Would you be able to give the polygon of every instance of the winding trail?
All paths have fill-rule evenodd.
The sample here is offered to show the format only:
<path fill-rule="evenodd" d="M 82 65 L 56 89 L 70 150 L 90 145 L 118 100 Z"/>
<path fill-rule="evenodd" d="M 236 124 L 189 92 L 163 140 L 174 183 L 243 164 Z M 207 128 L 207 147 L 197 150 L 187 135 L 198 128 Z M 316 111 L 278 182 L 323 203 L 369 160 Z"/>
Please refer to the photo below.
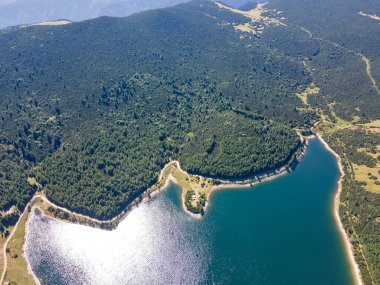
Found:
<path fill-rule="evenodd" d="M 334 47 L 342 49 L 354 54 L 360 57 L 360 59 L 364 62 L 365 66 L 366 73 L 368 77 L 371 82 L 372 87 L 376 92 L 379 97 L 380 95 L 380 90 L 378 85 L 372 74 L 372 69 L 370 61 L 366 56 L 361 53 L 343 46 L 335 42 L 321 38 L 316 36 L 309 30 L 301 26 L 296 25 L 292 23 L 292 26 L 296 27 L 307 33 L 310 37 L 310 38 L 327 43 L 334 46 Z"/>
<path fill-rule="evenodd" d="M 11 240 L 13 236 L 17 230 L 20 222 L 26 213 L 27 213 L 29 205 L 34 201 L 37 199 L 42 198 L 42 195 L 38 194 L 36 194 L 26 206 L 23 212 L 20 216 L 17 222 L 13 228 L 5 243 L 1 254 L 3 255 L 4 265 L 0 280 L 0 284 L 3 284 L 4 282 L 5 275 L 7 270 L 7 258 L 6 249 L 10 240 Z M 36 284 L 40 284 L 38 280 L 33 276 L 35 280 Z"/>
<path fill-rule="evenodd" d="M 361 58 L 366 65 L 366 72 L 371 81 L 373 89 L 377 92 L 377 93 L 380 97 L 380 90 L 375 79 L 374 78 L 372 74 L 371 66 L 370 61 L 367 57 L 360 53 L 357 53 Z"/>

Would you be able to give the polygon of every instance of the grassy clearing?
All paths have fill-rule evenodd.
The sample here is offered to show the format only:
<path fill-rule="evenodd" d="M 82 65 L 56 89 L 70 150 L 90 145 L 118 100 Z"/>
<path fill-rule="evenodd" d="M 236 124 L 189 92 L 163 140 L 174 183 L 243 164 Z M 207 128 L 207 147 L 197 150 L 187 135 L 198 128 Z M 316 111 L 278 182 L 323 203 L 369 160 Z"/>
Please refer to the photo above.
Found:
<path fill-rule="evenodd" d="M 374 78 L 372 74 L 371 65 L 370 60 L 362 54 L 359 53 L 363 62 L 365 63 L 366 67 L 366 71 L 367 75 L 369 78 L 371 82 L 373 89 L 378 93 L 376 94 L 380 95 L 380 90 L 375 79 Z"/>
<path fill-rule="evenodd" d="M 42 185 L 39 183 L 38 182 L 36 179 L 37 178 L 32 177 L 28 177 L 27 180 L 28 183 L 32 186 L 36 186 L 39 188 L 37 189 L 42 189 Z"/>
<path fill-rule="evenodd" d="M 340 129 L 351 129 L 353 130 L 360 129 L 374 133 L 380 133 L 380 120 L 375 120 L 371 122 L 363 124 L 360 124 L 356 123 L 360 120 L 360 116 L 354 116 L 352 121 L 346 121 L 338 117 L 335 113 L 333 109 L 332 110 L 331 112 L 334 119 L 337 122 L 333 123 L 329 118 L 329 117 L 324 114 L 321 114 L 322 119 L 323 119 L 322 123 L 320 123 L 317 129 L 323 133 L 331 133 L 336 131 Z M 333 105 L 334 104 L 330 104 L 330 108 L 333 108 Z"/>
<path fill-rule="evenodd" d="M 318 125 L 317 130 L 318 131 L 324 134 L 330 134 L 335 132 L 341 129 L 352 129 L 352 130 L 356 129 L 363 128 L 367 130 L 371 125 L 373 123 L 363 124 L 358 124 L 359 120 L 360 122 L 361 117 L 356 115 L 354 116 L 353 117 L 351 121 L 348 121 L 341 118 L 337 115 L 334 109 L 335 105 L 335 102 L 333 103 L 328 104 L 329 110 L 330 108 L 331 117 L 330 117 L 320 110 L 319 113 L 322 119 L 322 122 Z M 376 127 L 376 123 L 373 127 L 374 128 Z M 380 129 L 380 124 L 379 127 Z"/>
<path fill-rule="evenodd" d="M 207 194 L 211 189 L 214 185 L 213 179 L 192 175 L 185 173 L 180 170 L 174 165 L 173 166 L 171 170 L 171 174 L 175 177 L 179 184 L 184 187 L 185 190 L 194 190 L 202 194 L 203 193 Z"/>
<path fill-rule="evenodd" d="M 25 227 L 28 216 L 27 212 L 21 219 L 18 225 L 17 229 L 9 242 L 7 248 L 7 258 L 8 264 L 6 272 L 4 281 L 16 285 L 16 284 L 23 285 L 34 285 L 35 283 L 33 277 L 29 273 L 27 269 L 27 265 L 26 261 L 24 257 L 23 247 L 25 240 Z"/>
<path fill-rule="evenodd" d="M 305 105 L 309 106 L 308 101 L 308 96 L 311 95 L 315 95 L 320 93 L 320 88 L 315 86 L 315 85 L 316 84 L 312 83 L 301 93 L 296 93 L 296 96 L 302 100 Z"/>
<path fill-rule="evenodd" d="M 360 152 L 364 152 L 368 155 L 376 159 L 377 159 L 380 154 L 380 145 L 378 145 L 374 147 L 374 152 L 371 151 L 371 149 L 363 148 L 358 148 L 357 151 Z"/>
<path fill-rule="evenodd" d="M 243 32 L 249 33 L 254 35 L 263 34 L 264 30 L 264 27 L 260 26 L 258 27 L 254 26 L 250 23 L 243 23 L 245 24 L 236 25 L 234 26 L 235 30 L 237 30 Z"/>
<path fill-rule="evenodd" d="M 0 254 L 1 252 L 0 257 L 0 275 L 3 272 L 4 268 L 4 257 L 3 253 L 4 245 L 6 241 L 6 238 L 0 236 Z"/>
<path fill-rule="evenodd" d="M 326 121 L 324 121 L 320 123 L 316 129 L 316 132 L 322 133 L 324 135 L 328 136 L 333 133 L 337 131 L 338 129 L 338 127 L 333 123 Z"/>
<path fill-rule="evenodd" d="M 366 128 L 366 130 L 371 131 L 369 132 L 373 132 L 380 133 L 380 120 L 375 120 L 371 122 L 370 123 L 362 124 L 359 126 Z"/>
<path fill-rule="evenodd" d="M 353 121 L 347 121 L 340 118 L 335 112 L 334 107 L 336 103 L 335 102 L 333 103 L 328 104 L 332 116 L 335 121 L 334 125 L 335 124 L 338 128 L 348 128 L 352 127 L 352 125 Z M 357 120 L 357 118 L 354 119 Z"/>
<path fill-rule="evenodd" d="M 364 165 L 358 165 L 353 163 L 353 168 L 355 175 L 356 180 L 364 183 L 363 187 L 368 191 L 376 193 L 380 193 L 380 160 L 377 160 L 377 164 L 375 167 L 371 168 Z M 363 152 L 368 155 L 376 159 L 380 156 L 380 145 L 378 145 L 371 150 L 367 148 L 362 148 L 356 149 L 360 152 Z"/>
<path fill-rule="evenodd" d="M 380 173 L 378 172 L 380 168 L 380 164 L 378 163 L 376 168 L 370 168 L 366 166 L 362 165 L 359 165 L 352 163 L 355 175 L 355 179 L 366 184 L 362 186 L 366 189 L 365 190 L 376 193 L 380 194 L 380 184 L 378 185 L 377 186 L 376 182 L 380 183 Z"/>
<path fill-rule="evenodd" d="M 192 202 L 193 207 L 197 207 L 196 206 L 200 199 L 203 193 L 207 198 L 209 192 L 215 184 L 215 180 L 213 179 L 201 177 L 202 176 L 191 175 L 178 169 L 177 165 L 173 163 L 167 169 L 167 175 L 172 175 L 184 190 L 183 195 L 185 198 L 186 193 L 191 190 L 195 192 L 193 201 Z"/>
<path fill-rule="evenodd" d="M 355 130 L 360 129 L 365 131 L 379 133 L 380 131 L 380 120 L 376 120 L 365 124 L 356 124 L 356 122 L 360 120 L 360 117 L 355 117 L 351 122 L 343 120 L 336 115 L 334 111 L 334 104 L 330 104 L 329 106 L 333 117 L 336 122 L 334 123 L 329 120 L 327 116 L 325 116 L 323 122 L 319 124 L 316 131 L 321 133 L 327 137 L 341 129 L 348 129 Z M 365 190 L 375 193 L 380 193 L 380 162 L 378 159 L 376 167 L 372 168 L 364 165 L 360 165 L 350 162 L 352 166 L 356 180 L 362 183 Z M 368 155 L 376 159 L 377 159 L 380 154 L 380 145 L 374 147 L 375 151 L 368 148 L 362 148 L 356 149 L 360 152 L 363 152 Z M 340 142 L 342 147 L 345 148 L 344 142 Z"/>

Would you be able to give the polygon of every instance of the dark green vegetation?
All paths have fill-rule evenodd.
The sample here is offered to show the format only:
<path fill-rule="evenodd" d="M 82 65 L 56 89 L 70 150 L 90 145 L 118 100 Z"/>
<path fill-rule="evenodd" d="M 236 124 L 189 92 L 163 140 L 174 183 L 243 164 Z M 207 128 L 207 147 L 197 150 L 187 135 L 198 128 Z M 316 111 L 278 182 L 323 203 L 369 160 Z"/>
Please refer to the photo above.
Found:
<path fill-rule="evenodd" d="M 343 190 L 341 197 L 340 215 L 347 232 L 350 237 L 354 249 L 355 259 L 360 267 L 364 283 L 367 284 L 377 284 L 380 279 L 380 268 L 379 255 L 380 233 L 379 221 L 380 213 L 380 199 L 379 194 L 369 192 L 364 189 L 362 182 L 357 181 L 355 175 L 351 162 L 361 165 L 368 165 L 369 167 L 374 163 L 373 158 L 365 154 L 355 151 L 350 151 L 351 146 L 364 147 L 369 147 L 380 144 L 380 135 L 358 130 L 341 130 L 327 137 L 327 141 L 342 158 L 342 162 L 345 174 L 343 181 Z"/>
<path fill-rule="evenodd" d="M 377 87 L 380 81 L 379 26 L 377 21 L 359 14 L 380 15 L 379 1 L 328 0 L 274 0 L 266 8 L 283 10 L 281 16 L 275 11 L 266 13 L 268 17 L 285 17 L 283 25 L 266 27 L 262 35 L 253 35 L 234 30 L 234 26 L 251 20 L 239 14 L 219 9 L 211 2 L 195 1 L 169 9 L 147 12 L 126 18 L 102 18 L 59 27 L 33 27 L 0 32 L 0 121 L 2 149 L 14 148 L 14 154 L 2 156 L 2 165 L 13 165 L 17 176 L 33 175 L 43 185 L 50 200 L 73 210 L 103 219 L 112 217 L 155 182 L 162 166 L 171 159 L 178 159 L 188 171 L 211 176 L 242 177 L 277 167 L 287 162 L 299 141 L 290 127 L 306 131 L 321 117 L 340 127 L 343 121 L 362 123 L 380 119 L 380 102 Z M 364 280 L 379 284 L 379 221 L 378 208 L 380 195 L 363 191 L 358 181 L 346 175 L 342 198 L 351 207 L 344 221 L 346 228 L 355 230 L 361 247 L 355 246 L 355 254 L 365 256 L 369 264 L 359 261 Z M 332 147 L 347 158 L 346 162 L 373 166 L 374 158 L 356 152 L 362 144 L 356 138 L 359 134 L 341 131 L 328 139 Z M 21 193 L 15 185 L 5 191 L 3 206 L 24 205 L 34 190 L 23 184 Z M 321 89 L 318 94 L 309 95 L 305 103 L 294 94 L 301 93 L 312 83 Z M 344 151 L 337 148 L 346 145 Z M 376 140 L 370 139 L 375 147 Z"/>
<path fill-rule="evenodd" d="M 173 283 L 178 284 L 232 284 L 236 285 L 257 284 L 305 284 L 309 285 L 332 284 L 354 285 L 355 284 L 342 240 L 331 212 L 339 171 L 335 159 L 317 139 L 312 139 L 304 157 L 295 171 L 271 182 L 258 185 L 251 189 L 234 189 L 214 192 L 211 196 L 211 206 L 201 221 L 190 218 L 182 210 L 182 190 L 175 185 L 170 185 L 167 190 L 161 193 L 147 203 L 143 203 L 134 213 L 123 220 L 118 228 L 107 237 L 107 233 L 48 219 L 40 215 L 32 215 L 28 227 L 28 235 L 26 245 L 26 253 L 33 270 L 40 279 L 42 284 L 53 284 L 62 276 L 66 277 L 60 284 L 90 283 L 104 277 L 104 283 L 129 284 L 128 280 L 138 280 L 139 284 L 152 283 L 151 280 L 159 280 L 163 284 Z M 110 254 L 109 248 L 102 250 L 105 240 L 115 239 L 124 241 L 115 246 L 120 253 L 119 257 Z M 79 264 L 72 264 L 70 257 L 50 258 L 57 252 L 74 252 L 84 260 Z M 89 246 L 83 246 L 75 237 L 82 236 L 88 231 Z M 164 260 L 170 264 L 166 268 L 154 266 Z M 67 275 L 67 267 L 72 268 L 73 274 Z M 57 243 L 56 239 L 65 239 L 66 243 Z M 139 258 L 133 258 L 140 254 L 143 248 L 145 253 Z M 110 272 L 105 272 L 104 268 L 116 268 Z M 97 265 L 102 261 L 103 267 L 94 266 L 94 261 Z M 144 265 L 150 268 L 148 273 L 145 269 Z M 159 234 L 146 234 L 151 232 Z"/>
<path fill-rule="evenodd" d="M 27 183 L 27 170 L 32 164 L 19 157 L 24 155 L 27 156 L 29 154 L 21 152 L 24 150 L 21 146 L 18 152 L 16 149 L 18 147 L 4 139 L 0 145 L 0 211 L 11 211 L 5 215 L 0 215 L 0 232 L 3 236 L 8 234 L 6 228 L 16 223 L 18 219 L 20 211 L 24 209 L 26 205 L 29 201 L 35 190 L 36 189 Z M 13 205 L 17 208 L 12 208 Z"/>
<path fill-rule="evenodd" d="M 255 119 L 241 115 L 237 115 L 233 113 L 224 113 L 222 112 L 210 118 L 203 126 L 197 126 L 198 133 L 190 134 L 187 141 L 183 146 L 180 159 L 183 167 L 191 173 L 201 174 L 214 177 L 225 178 L 244 178 L 252 174 L 262 171 L 274 169 L 283 165 L 289 161 L 292 155 L 289 151 L 289 149 L 297 150 L 298 144 L 297 135 L 289 129 L 284 126 L 278 124 L 274 124 L 259 117 Z M 281 144 L 272 143 L 278 140 L 281 141 Z"/>
<path fill-rule="evenodd" d="M 363 123 L 380 119 L 380 94 L 373 85 L 370 77 L 366 70 L 367 65 L 361 56 L 367 57 L 371 67 L 371 75 L 378 87 L 380 80 L 380 54 L 378 49 L 380 36 L 379 22 L 359 14 L 361 12 L 371 15 L 380 15 L 380 6 L 378 1 L 318 1 L 309 0 L 305 1 L 290 0 L 290 1 L 275 0 L 268 5 L 284 11 L 283 16 L 287 18 L 288 29 L 284 29 L 265 33 L 262 38 L 269 42 L 274 47 L 302 60 L 310 72 L 316 85 L 321 88 L 320 94 L 308 97 L 308 102 L 312 108 L 322 110 L 328 120 L 334 123 L 338 123 L 338 127 L 331 134 L 325 135 L 327 141 L 342 159 L 345 174 L 341 198 L 340 215 L 346 230 L 351 238 L 354 249 L 355 258 L 359 265 L 363 279 L 365 284 L 380 284 L 380 265 L 379 261 L 380 247 L 380 195 L 366 191 L 362 182 L 357 180 L 354 173 L 352 163 L 373 167 L 373 174 L 377 172 L 375 158 L 357 150 L 364 147 L 372 149 L 379 145 L 380 134 L 366 129 L 339 129 L 340 119 L 351 121 L 356 115 L 359 123 Z"/>
<path fill-rule="evenodd" d="M 24 207 L 29 200 L 32 192 L 34 192 L 33 187 L 27 183 L 26 166 L 19 165 L 19 161 L 17 159 L 17 155 L 13 161 L 13 156 L 7 156 L 4 154 L 0 159 L 0 184 L 1 190 L 5 190 L 0 192 L 0 209 L 10 209 L 12 205 L 17 205 L 20 209 Z M 12 153 L 13 149 L 10 145 L 8 151 Z"/>
<path fill-rule="evenodd" d="M 365 55 L 370 61 L 372 74 L 377 82 L 380 82 L 380 54 L 378 49 L 380 36 L 379 22 L 367 17 L 359 15 L 360 11 L 372 15 L 380 15 L 380 6 L 377 0 L 371 0 L 359 2 L 352 0 L 317 1 L 309 0 L 304 1 L 296 0 L 285 1 L 281 0 L 273 0 L 268 6 L 284 11 L 282 15 L 287 19 L 288 29 L 277 28 L 263 34 L 263 39 L 276 48 L 291 56 L 296 57 L 303 62 L 313 77 L 315 84 L 321 88 L 321 96 L 310 96 L 309 104 L 314 108 L 322 108 L 328 116 L 331 109 L 326 105 L 334 103 L 334 110 L 338 117 L 350 121 L 354 115 L 360 116 L 362 122 L 366 122 L 372 119 L 378 119 L 380 115 L 380 102 L 377 91 L 373 87 L 370 79 L 366 72 L 366 65 L 360 56 Z"/>
<path fill-rule="evenodd" d="M 252 150 L 236 141 L 224 142 L 221 158 L 228 157 L 228 152 L 240 152 L 247 167 L 240 174 L 236 163 L 229 168 L 219 163 L 208 166 L 205 160 L 199 163 L 205 168 L 199 171 L 206 175 L 241 176 L 267 170 L 284 163 L 294 150 L 299 138 L 288 127 L 309 126 L 317 120 L 315 115 L 298 111 L 295 107 L 303 104 L 292 94 L 305 88 L 311 80 L 302 64 L 272 49 L 260 41 L 241 38 L 232 27 L 219 24 L 225 22 L 243 23 L 246 17 L 218 9 L 213 3 L 196 1 L 175 8 L 153 11 L 121 19 L 104 18 L 58 27 L 31 27 L 1 33 L 0 42 L 0 95 L 2 99 L 0 110 L 2 135 L 7 138 L 20 154 L 17 159 L 30 166 L 25 170 L 43 185 L 49 198 L 56 203 L 81 213 L 102 219 L 110 218 L 119 212 L 157 180 L 159 171 L 170 158 L 188 161 L 197 158 L 187 146 L 190 133 L 196 141 L 201 140 L 205 129 L 226 123 L 225 118 L 218 115 L 222 111 L 232 122 L 241 121 L 256 128 L 257 134 L 250 130 L 248 142 L 253 146 L 265 142 L 259 149 Z M 216 134 L 221 144 L 230 133 L 245 135 L 247 127 L 242 125 L 241 129 L 223 128 Z M 271 141 L 270 150 L 283 149 L 282 156 L 277 158 L 274 153 L 265 152 Z M 250 157 L 261 162 L 255 167 L 248 167 Z"/>
<path fill-rule="evenodd" d="M 196 202 L 196 206 L 193 206 L 193 195 L 195 195 L 196 194 L 194 190 L 190 190 L 186 192 L 185 197 L 185 203 L 186 209 L 195 214 L 204 214 L 204 208 L 206 203 L 206 199 L 205 194 L 201 194 L 199 201 Z"/>
<path fill-rule="evenodd" d="M 375 80 L 380 82 L 380 55 L 378 47 L 380 34 L 379 21 L 359 14 L 361 12 L 368 15 L 380 15 L 380 6 L 377 0 L 360 1 L 350 0 L 319 1 L 307 0 L 303 1 L 295 0 L 283 1 L 285 0 L 273 0 L 269 5 L 284 11 L 284 15 L 289 22 L 312 31 L 314 37 L 318 37 L 326 41 L 331 41 L 339 46 L 331 56 L 334 61 L 342 57 L 341 52 L 347 52 L 353 55 L 360 53 L 370 59 Z M 350 85 L 354 89 L 356 84 L 363 84 L 359 78 L 350 76 L 354 71 L 354 66 L 344 65 L 337 68 L 346 70 L 349 74 L 339 82 L 345 86 Z M 376 90 L 364 90 L 356 95 L 361 99 L 366 92 L 374 94 Z M 329 70 L 332 66 L 325 65 Z M 355 81 L 348 81 L 350 79 Z"/>

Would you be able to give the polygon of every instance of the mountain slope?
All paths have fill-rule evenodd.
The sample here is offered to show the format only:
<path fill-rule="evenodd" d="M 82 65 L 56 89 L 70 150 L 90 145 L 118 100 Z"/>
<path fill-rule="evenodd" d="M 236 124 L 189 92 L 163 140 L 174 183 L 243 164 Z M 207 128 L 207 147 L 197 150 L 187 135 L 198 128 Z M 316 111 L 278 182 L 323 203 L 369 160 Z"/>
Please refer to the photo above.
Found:
<path fill-rule="evenodd" d="M 208 176 L 241 177 L 288 163 L 298 142 L 295 129 L 305 133 L 319 120 L 318 129 L 342 159 L 345 173 L 341 198 L 340 214 L 366 284 L 377 284 L 380 279 L 379 249 L 380 193 L 378 189 L 380 100 L 377 88 L 379 80 L 379 26 L 375 19 L 364 15 L 378 15 L 379 4 L 373 1 L 276 0 L 266 5 L 248 6 L 243 11 L 207 1 L 194 1 L 171 8 L 146 12 L 125 18 L 100 18 L 58 27 L 32 27 L 0 31 L 0 111 L 2 178 L 8 169 L 18 172 L 15 177 L 35 176 L 51 200 L 73 210 L 102 219 L 114 216 L 156 180 L 159 170 L 170 159 L 178 159 L 188 171 Z M 12 185 L 9 175 L 2 185 L 2 210 L 16 204 L 21 210 L 35 189 L 24 181 L 22 185 Z M 237 156 L 240 162 L 230 163 L 230 158 Z M 21 187 L 22 195 L 16 195 Z"/>
<path fill-rule="evenodd" d="M 311 79 L 301 64 L 256 40 L 244 39 L 226 22 L 243 23 L 246 17 L 219 8 L 212 2 L 196 1 L 169 9 L 146 12 L 126 18 L 102 18 L 56 27 L 29 27 L 1 33 L 0 44 L 2 49 L 0 70 L 1 98 L 1 126 L 4 145 L 14 147 L 28 170 L 46 189 L 48 197 L 58 204 L 101 219 L 112 217 L 156 181 L 160 168 L 171 158 L 199 159 L 187 148 L 182 148 L 190 132 L 197 138 L 208 124 L 217 124 L 224 118 L 215 116 L 225 110 L 231 119 L 246 122 L 233 131 L 238 136 L 242 134 L 245 124 L 252 124 L 257 133 L 246 139 L 255 147 L 256 154 L 233 141 L 221 150 L 220 158 L 227 159 L 230 148 L 240 152 L 248 166 L 255 160 L 255 168 L 239 169 L 239 164 L 227 166 L 217 161 L 208 167 L 206 159 L 197 174 L 227 177 L 240 177 L 271 169 L 288 162 L 298 143 L 298 137 L 288 126 L 307 128 L 315 122 L 317 116 L 309 112 L 299 111 L 294 107 L 303 105 L 293 93 L 305 88 Z M 227 127 L 217 137 L 217 144 L 223 144 L 223 134 L 232 133 Z M 245 116 L 233 110 L 243 109 L 249 114 L 256 113 L 260 116 Z M 276 150 L 283 150 L 280 156 L 274 155 Z"/>

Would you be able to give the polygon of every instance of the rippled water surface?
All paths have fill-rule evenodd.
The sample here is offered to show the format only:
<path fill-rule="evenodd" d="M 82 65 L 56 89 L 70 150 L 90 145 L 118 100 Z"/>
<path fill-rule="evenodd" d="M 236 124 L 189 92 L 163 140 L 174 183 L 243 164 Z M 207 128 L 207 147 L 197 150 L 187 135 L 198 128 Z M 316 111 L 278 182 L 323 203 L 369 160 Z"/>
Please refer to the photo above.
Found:
<path fill-rule="evenodd" d="M 26 253 L 34 271 L 43 284 L 232 284 L 353 284 L 352 275 L 344 247 L 333 217 L 333 199 L 339 175 L 335 158 L 325 150 L 320 141 L 313 139 L 305 157 L 293 173 L 248 189 L 221 190 L 212 194 L 210 207 L 203 220 L 195 220 L 181 210 L 180 190 L 174 185 L 134 210 L 120 224 L 116 230 L 110 232 L 53 220 L 34 213 L 29 217 Z"/>

